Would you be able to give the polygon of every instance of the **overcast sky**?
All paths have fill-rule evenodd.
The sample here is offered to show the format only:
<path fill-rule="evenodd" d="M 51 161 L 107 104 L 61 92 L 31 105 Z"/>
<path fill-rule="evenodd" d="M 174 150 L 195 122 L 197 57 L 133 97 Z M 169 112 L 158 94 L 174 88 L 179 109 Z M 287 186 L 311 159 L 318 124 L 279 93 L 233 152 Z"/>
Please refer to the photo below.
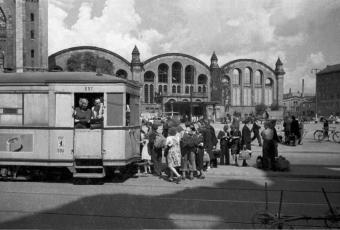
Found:
<path fill-rule="evenodd" d="M 305 79 L 307 93 L 315 91 L 315 77 L 311 73 L 311 69 L 316 68 L 322 69 L 329 65 L 340 63 L 340 0 L 190 0 L 49 0 L 49 54 L 74 46 L 87 45 L 96 46 L 110 50 L 131 61 L 131 52 L 135 44 L 139 47 L 142 61 L 159 54 L 170 52 L 179 52 L 195 56 L 209 65 L 212 52 L 216 51 L 220 66 L 232 60 L 240 58 L 249 58 L 262 61 L 274 68 L 278 55 L 283 62 L 286 71 L 285 84 L 285 93 L 291 88 L 295 91 L 301 90 L 301 78 Z"/>

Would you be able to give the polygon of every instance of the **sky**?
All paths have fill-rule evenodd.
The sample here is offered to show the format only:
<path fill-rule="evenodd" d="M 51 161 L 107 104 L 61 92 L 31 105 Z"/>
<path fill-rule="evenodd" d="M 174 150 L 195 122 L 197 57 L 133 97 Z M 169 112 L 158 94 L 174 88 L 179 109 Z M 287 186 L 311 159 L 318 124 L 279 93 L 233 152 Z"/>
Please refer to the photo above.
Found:
<path fill-rule="evenodd" d="M 136 44 L 141 54 L 141 60 L 145 60 L 153 56 L 165 53 L 174 52 L 184 53 L 197 57 L 209 65 L 211 56 L 214 50 L 218 58 L 220 66 L 230 61 L 241 58 L 255 59 L 263 62 L 274 68 L 278 56 L 282 61 L 286 72 L 285 79 L 284 92 L 288 92 L 290 87 L 293 92 L 301 91 L 302 79 L 305 79 L 305 93 L 315 93 L 315 75 L 310 70 L 315 69 L 322 69 L 329 65 L 340 64 L 340 0 L 49 0 L 49 55 L 69 47 L 87 45 L 101 47 L 116 53 L 131 61 L 131 52 Z"/>

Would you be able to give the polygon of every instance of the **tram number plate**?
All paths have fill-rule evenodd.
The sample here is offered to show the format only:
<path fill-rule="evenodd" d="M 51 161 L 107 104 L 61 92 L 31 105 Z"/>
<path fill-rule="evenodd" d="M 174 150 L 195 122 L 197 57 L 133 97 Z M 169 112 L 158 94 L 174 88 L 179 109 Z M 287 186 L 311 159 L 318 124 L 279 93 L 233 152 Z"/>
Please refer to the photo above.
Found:
<path fill-rule="evenodd" d="M 58 138 L 58 142 L 57 153 L 59 154 L 64 153 L 64 138 L 63 136 L 59 136 Z"/>
<path fill-rule="evenodd" d="M 94 87 L 90 86 L 86 86 L 85 89 L 86 92 L 92 92 Z"/>

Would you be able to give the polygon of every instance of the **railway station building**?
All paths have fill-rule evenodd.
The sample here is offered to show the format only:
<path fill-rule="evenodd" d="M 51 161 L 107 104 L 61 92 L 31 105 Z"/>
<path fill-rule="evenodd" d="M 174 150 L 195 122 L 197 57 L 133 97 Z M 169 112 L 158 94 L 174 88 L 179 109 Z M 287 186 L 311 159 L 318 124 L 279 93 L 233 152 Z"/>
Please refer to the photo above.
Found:
<path fill-rule="evenodd" d="M 140 60 L 140 52 L 136 46 L 131 52 L 131 62 L 111 51 L 93 46 L 80 46 L 63 50 L 51 55 L 49 59 L 49 71 L 89 71 L 105 73 L 131 80 L 141 82 L 141 113 L 155 114 L 160 113 L 199 116 L 214 116 L 218 118 L 223 117 L 227 114 L 232 114 L 236 112 L 242 115 L 250 114 L 255 112 L 255 105 L 264 104 L 268 106 L 275 104 L 282 106 L 283 96 L 283 79 L 285 74 L 282 62 L 278 59 L 274 69 L 264 63 L 253 59 L 240 59 L 229 62 L 220 67 L 214 51 L 212 55 L 210 65 L 197 58 L 187 54 L 179 53 L 167 53 L 154 56 L 144 61 Z"/>

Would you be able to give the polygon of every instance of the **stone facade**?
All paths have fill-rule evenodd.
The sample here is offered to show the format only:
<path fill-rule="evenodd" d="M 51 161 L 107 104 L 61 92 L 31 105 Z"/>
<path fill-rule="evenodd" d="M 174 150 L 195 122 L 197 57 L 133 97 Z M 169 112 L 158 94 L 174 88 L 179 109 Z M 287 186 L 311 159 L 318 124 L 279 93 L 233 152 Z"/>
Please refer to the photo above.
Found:
<path fill-rule="evenodd" d="M 131 58 L 131 62 L 129 62 L 117 54 L 107 50 L 96 47 L 85 46 L 87 47 L 75 47 L 57 52 L 49 57 L 49 71 L 72 71 L 75 69 L 70 70 L 70 58 L 74 55 L 78 54 L 91 53 L 96 57 L 103 58 L 111 62 L 114 70 L 112 73 L 120 77 L 140 82 L 142 86 L 141 93 L 141 112 L 146 113 L 175 112 L 183 115 L 206 116 L 213 116 L 216 118 L 224 117 L 227 113 L 239 112 L 243 115 L 253 113 L 257 104 L 265 103 L 269 106 L 273 104 L 281 105 L 283 92 L 283 77 L 284 73 L 281 61 L 278 60 L 275 70 L 263 63 L 252 59 L 242 59 L 233 61 L 219 67 L 217 57 L 215 53 L 212 56 L 210 66 L 195 57 L 186 54 L 178 53 L 169 53 L 158 55 L 144 61 L 140 61 L 140 54 L 137 47 L 134 47 Z M 239 71 L 238 82 L 233 81 L 235 70 Z M 82 66 L 77 69 L 81 71 L 86 71 L 85 62 Z M 249 77 L 244 74 L 246 67 L 249 71 Z M 127 75 L 120 75 L 123 71 Z"/>
<path fill-rule="evenodd" d="M 48 0 L 38 1 L 40 0 L 0 0 L 0 14 L 1 26 L 0 31 L 0 51 L 3 55 L 4 61 L 3 60 L 4 66 L 3 71 L 8 72 L 39 71 L 46 71 L 48 66 L 47 60 L 48 54 L 48 9 Z"/>
<path fill-rule="evenodd" d="M 340 116 L 340 64 L 336 65 L 332 65 L 328 66 L 324 69 L 316 74 L 316 100 L 317 116 L 330 116 L 331 114 Z"/>

